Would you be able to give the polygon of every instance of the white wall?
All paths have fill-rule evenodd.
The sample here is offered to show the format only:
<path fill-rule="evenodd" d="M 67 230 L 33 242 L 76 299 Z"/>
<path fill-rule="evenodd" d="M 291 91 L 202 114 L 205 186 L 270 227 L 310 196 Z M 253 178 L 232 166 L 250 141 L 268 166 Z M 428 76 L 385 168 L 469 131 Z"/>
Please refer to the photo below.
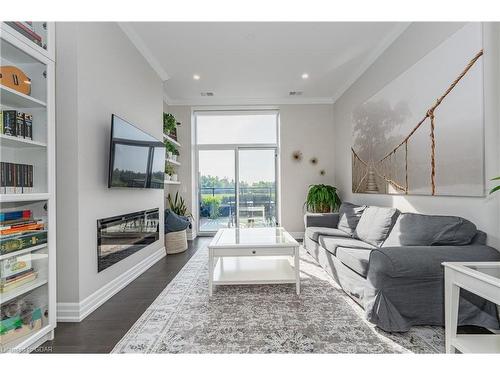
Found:
<path fill-rule="evenodd" d="M 281 105 L 272 107 L 279 109 L 280 118 L 281 184 L 281 225 L 298 236 L 304 232 L 303 217 L 303 205 L 309 185 L 317 183 L 334 184 L 334 172 L 333 149 L 334 145 L 333 122 L 333 106 L 329 104 L 304 104 L 302 105 Z M 183 165 L 179 170 L 179 175 L 182 185 L 178 188 L 180 192 L 187 200 L 187 204 L 192 213 L 196 213 L 196 208 L 192 207 L 196 191 L 193 186 L 193 177 L 192 162 L 194 158 L 191 145 L 192 139 L 191 106 L 165 106 L 165 110 L 170 112 L 183 124 L 179 129 L 179 138 L 183 146 L 180 150 L 180 159 Z M 292 161 L 292 153 L 297 150 L 303 151 L 303 161 L 299 163 Z M 313 157 L 317 157 L 319 161 L 318 165 L 314 166 L 308 161 Z M 319 173 L 320 169 L 325 169 L 326 175 L 322 177 Z M 175 192 L 177 188 L 169 188 Z M 240 109 L 245 107 L 236 107 Z"/>
<path fill-rule="evenodd" d="M 321 183 L 334 185 L 334 134 L 332 125 L 333 119 L 333 109 L 331 104 L 323 104 L 319 105 L 280 105 L 281 141 L 281 201 L 282 225 L 290 232 L 304 233 L 303 212 L 303 206 L 307 193 L 309 185 Z M 292 153 L 296 150 L 300 150 L 303 154 L 303 162 L 297 163 L 292 158 Z M 309 162 L 312 157 L 318 157 L 318 163 L 315 167 Z M 321 176 L 319 172 L 323 168 L 326 172 L 326 176 Z"/>
<path fill-rule="evenodd" d="M 425 55 L 462 26 L 462 23 L 413 23 L 334 104 L 335 152 L 335 172 L 336 182 L 342 193 L 342 199 L 354 202 L 397 207 L 404 211 L 418 212 L 432 214 L 446 214 L 462 216 L 472 221 L 481 229 L 488 233 L 490 243 L 494 246 L 500 246 L 499 215 L 499 196 L 479 198 L 455 197 L 400 196 L 361 194 L 353 194 L 351 188 L 351 163 L 352 127 L 351 115 L 354 108 L 368 99 Z M 498 132 L 498 111 L 499 97 L 498 93 L 499 71 L 498 29 L 496 25 L 486 24 L 484 28 L 485 110 L 485 170 L 487 178 L 499 175 Z M 487 182 L 487 188 L 492 185 Z"/>
<path fill-rule="evenodd" d="M 58 303 L 69 303 L 80 302 L 97 290 L 114 280 L 142 260 L 163 247 L 163 233 L 157 242 L 101 272 L 97 273 L 97 234 L 96 223 L 98 219 L 157 207 L 163 212 L 163 191 L 150 189 L 108 189 L 107 184 L 111 115 L 115 113 L 158 139 L 162 139 L 162 84 L 159 78 L 121 30 L 116 23 L 57 23 L 57 66 L 56 70 L 57 94 L 57 118 L 58 244 Z"/>

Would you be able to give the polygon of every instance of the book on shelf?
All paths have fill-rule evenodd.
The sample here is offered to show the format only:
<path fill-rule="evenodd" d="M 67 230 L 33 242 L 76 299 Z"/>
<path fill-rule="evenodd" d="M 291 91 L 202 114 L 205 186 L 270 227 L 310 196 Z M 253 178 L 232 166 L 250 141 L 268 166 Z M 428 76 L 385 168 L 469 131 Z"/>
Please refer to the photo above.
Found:
<path fill-rule="evenodd" d="M 1 282 L 5 282 L 8 278 L 13 279 L 13 276 L 16 276 L 32 268 L 31 254 L 22 254 L 22 255 L 10 257 L 6 259 L 0 261 L 0 278 Z"/>
<path fill-rule="evenodd" d="M 44 229 L 44 223 L 42 222 L 36 222 L 34 223 L 24 224 L 4 229 L 0 229 L 0 235 L 7 235 L 18 234 L 21 232 L 31 231 L 42 230 Z"/>
<path fill-rule="evenodd" d="M 16 235 L 4 236 L 0 237 L 0 255 L 10 254 L 11 253 L 47 243 L 47 230 L 39 230 L 37 231 L 30 231 L 21 233 Z"/>
<path fill-rule="evenodd" d="M 23 285 L 33 281 L 37 278 L 37 274 L 36 272 L 32 270 L 32 271 L 26 274 L 21 277 L 14 279 L 14 280 L 3 283 L 0 284 L 0 292 L 5 293 L 13 290 Z"/>
<path fill-rule="evenodd" d="M 33 166 L 31 165 L 12 163 L 4 162 L 0 162 L 0 192 L 5 194 L 32 193 L 33 191 Z"/>
<path fill-rule="evenodd" d="M 31 247 L 47 243 L 47 233 L 44 220 L 33 218 L 32 211 L 30 210 L 16 210 L 18 211 L 0 212 L 0 255 L 8 254 Z"/>
<path fill-rule="evenodd" d="M 9 136 L 26 139 L 33 140 L 33 118 L 32 114 L 21 112 L 14 110 L 3 110 L 1 113 L 1 133 Z"/>
<path fill-rule="evenodd" d="M 8 25 L 27 38 L 35 43 L 40 46 L 42 46 L 42 37 L 35 32 L 33 27 L 31 25 L 31 27 L 25 22 L 6 22 L 7 26 Z"/>
<path fill-rule="evenodd" d="M 7 222 L 19 220 L 28 220 L 32 218 L 32 211 L 30 210 L 18 210 L 16 211 L 0 212 L 0 222 L 1 224 L 5 224 Z"/>

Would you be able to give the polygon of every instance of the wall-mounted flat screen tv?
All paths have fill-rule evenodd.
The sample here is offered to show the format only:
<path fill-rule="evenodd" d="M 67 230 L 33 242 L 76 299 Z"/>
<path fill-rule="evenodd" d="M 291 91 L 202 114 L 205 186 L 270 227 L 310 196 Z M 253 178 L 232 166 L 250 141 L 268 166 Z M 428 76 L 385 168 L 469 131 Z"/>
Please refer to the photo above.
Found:
<path fill-rule="evenodd" d="M 108 187 L 135 188 L 143 188 L 164 189 L 164 183 L 165 150 L 163 142 L 146 133 L 113 113 L 112 118 L 109 167 Z"/>

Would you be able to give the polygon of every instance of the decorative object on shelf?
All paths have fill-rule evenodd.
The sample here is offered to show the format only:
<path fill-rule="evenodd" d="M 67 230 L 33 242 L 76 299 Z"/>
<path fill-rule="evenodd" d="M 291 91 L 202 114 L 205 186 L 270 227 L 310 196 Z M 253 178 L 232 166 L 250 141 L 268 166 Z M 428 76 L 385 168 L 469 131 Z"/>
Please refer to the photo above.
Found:
<path fill-rule="evenodd" d="M 319 171 L 321 172 L 319 172 L 321 176 L 322 176 L 326 175 L 326 171 L 323 169 L 321 170 Z"/>
<path fill-rule="evenodd" d="M 177 156 L 179 155 L 179 151 L 177 150 L 175 145 L 167 140 L 164 141 L 166 151 L 167 159 L 173 160 L 176 160 Z M 174 159 L 174 155 L 175 155 L 175 159 Z"/>
<path fill-rule="evenodd" d="M 484 196 L 484 103 L 483 44 L 482 27 L 480 23 L 467 23 L 389 83 L 376 94 L 353 110 L 353 144 L 351 149 L 352 171 L 352 193 L 360 193 L 437 195 L 450 196 Z M 438 69 L 444 65 L 448 69 Z"/>
<path fill-rule="evenodd" d="M 20 69 L 14 66 L 0 66 L 0 84 L 7 87 L 26 95 L 30 95 L 31 91 L 31 81 L 29 77 Z"/>
<path fill-rule="evenodd" d="M 171 175 L 171 180 L 174 181 L 178 181 L 178 175 L 179 174 L 175 173 Z"/>
<path fill-rule="evenodd" d="M 173 180 L 172 177 L 172 176 L 176 174 L 175 167 L 174 169 L 173 165 L 167 162 L 165 168 L 165 176 L 167 180 Z M 168 175 L 168 179 L 167 177 Z"/>
<path fill-rule="evenodd" d="M 24 21 L 22 22 L 6 22 L 7 25 L 11 27 L 24 36 L 39 46 L 45 48 L 46 50 L 46 46 L 44 46 L 42 41 L 42 37 L 36 33 L 32 22 L 30 21 Z"/>
<path fill-rule="evenodd" d="M 301 151 L 294 151 L 292 154 L 292 158 L 293 160 L 298 162 L 302 161 L 303 155 Z"/>
<path fill-rule="evenodd" d="M 179 152 L 175 147 L 172 152 L 172 160 L 177 161 L 178 161 L 178 157 L 180 153 Z"/>
<path fill-rule="evenodd" d="M 322 213 L 335 212 L 339 209 L 341 202 L 340 198 L 337 193 L 337 188 L 330 185 L 318 184 L 316 185 L 310 185 L 306 200 L 304 204 L 305 207 L 308 212 L 318 213 Z"/>
<path fill-rule="evenodd" d="M 491 194 L 499 190 L 500 190 L 500 185 L 498 185 L 494 187 L 490 190 L 489 194 Z M 494 178 L 492 178 L 491 181 L 496 181 L 500 180 L 500 176 Z"/>
<path fill-rule="evenodd" d="M 310 163 L 314 165 L 318 164 L 318 159 L 315 157 L 314 157 L 310 159 Z"/>
<path fill-rule="evenodd" d="M 164 113 L 163 116 L 163 133 L 169 136 L 173 139 L 177 141 L 177 126 L 181 124 L 179 123 L 178 123 L 173 115 L 169 113 Z"/>

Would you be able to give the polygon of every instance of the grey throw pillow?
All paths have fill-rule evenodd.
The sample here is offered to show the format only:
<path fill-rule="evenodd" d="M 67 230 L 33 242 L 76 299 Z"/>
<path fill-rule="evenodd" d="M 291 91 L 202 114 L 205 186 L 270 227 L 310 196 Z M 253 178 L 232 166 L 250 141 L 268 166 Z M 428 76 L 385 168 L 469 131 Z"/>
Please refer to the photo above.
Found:
<path fill-rule="evenodd" d="M 363 205 L 357 205 L 350 203 L 346 202 L 341 204 L 339 211 L 339 220 L 337 228 L 350 235 L 351 236 L 353 235 L 364 210 L 367 208 Z"/>
<path fill-rule="evenodd" d="M 377 247 L 381 246 L 388 236 L 396 221 L 399 211 L 394 208 L 388 208 L 369 206 L 364 210 L 355 232 L 355 236 L 365 242 Z"/>
<path fill-rule="evenodd" d="M 477 232 L 477 229 L 475 225 L 462 217 L 448 216 L 426 215 L 413 213 L 403 213 L 398 218 L 390 234 L 382 247 L 409 246 L 457 245 L 457 246 L 470 244 Z"/>

